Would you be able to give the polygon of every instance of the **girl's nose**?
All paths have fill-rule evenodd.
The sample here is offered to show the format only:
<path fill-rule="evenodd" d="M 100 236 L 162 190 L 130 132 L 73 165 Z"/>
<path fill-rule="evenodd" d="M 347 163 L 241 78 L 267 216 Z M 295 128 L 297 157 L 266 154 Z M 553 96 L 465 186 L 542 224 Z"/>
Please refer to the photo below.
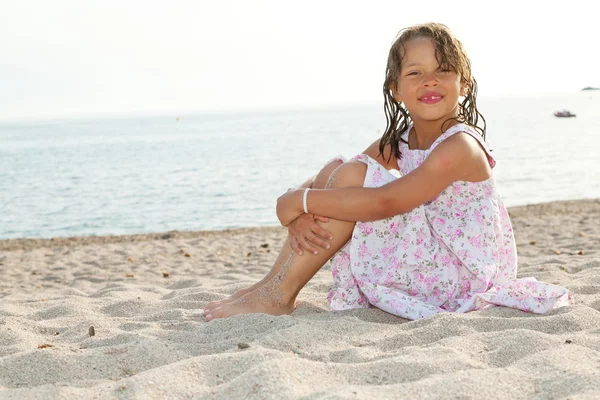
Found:
<path fill-rule="evenodd" d="M 440 83 L 439 82 L 437 75 L 434 73 L 430 73 L 428 74 L 424 74 L 423 77 L 423 82 L 424 86 L 436 86 Z"/>

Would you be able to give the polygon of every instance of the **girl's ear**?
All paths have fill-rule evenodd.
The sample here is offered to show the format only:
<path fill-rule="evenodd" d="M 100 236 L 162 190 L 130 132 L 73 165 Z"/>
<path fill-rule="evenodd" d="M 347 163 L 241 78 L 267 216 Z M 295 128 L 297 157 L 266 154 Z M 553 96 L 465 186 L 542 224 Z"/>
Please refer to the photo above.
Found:
<path fill-rule="evenodd" d="M 398 86 L 398 84 L 391 83 L 393 84 L 390 84 L 389 88 L 392 93 L 392 95 L 394 98 L 398 103 L 402 103 L 402 98 L 399 93 Z"/>
<path fill-rule="evenodd" d="M 461 84 L 460 91 L 459 95 L 464 97 L 465 96 L 466 96 L 468 91 L 467 89 L 467 85 L 465 84 Z"/>

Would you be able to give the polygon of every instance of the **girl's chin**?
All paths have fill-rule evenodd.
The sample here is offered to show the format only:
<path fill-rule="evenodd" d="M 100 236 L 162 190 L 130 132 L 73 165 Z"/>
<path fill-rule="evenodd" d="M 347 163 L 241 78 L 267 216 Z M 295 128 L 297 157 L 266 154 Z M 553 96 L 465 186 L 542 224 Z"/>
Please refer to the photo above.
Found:
<path fill-rule="evenodd" d="M 437 112 L 423 112 L 415 114 L 411 113 L 411 117 L 413 121 L 417 121 L 432 122 L 436 121 L 443 122 L 448 119 L 454 118 L 458 115 L 455 114 L 448 114 Z"/>

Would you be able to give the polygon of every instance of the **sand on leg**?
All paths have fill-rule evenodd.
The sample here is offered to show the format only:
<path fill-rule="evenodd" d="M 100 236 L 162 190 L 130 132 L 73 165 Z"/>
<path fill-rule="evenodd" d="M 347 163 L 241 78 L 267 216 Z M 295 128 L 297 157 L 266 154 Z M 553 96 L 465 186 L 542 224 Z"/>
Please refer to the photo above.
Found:
<path fill-rule="evenodd" d="M 259 288 L 267 282 L 279 272 L 282 266 L 287 260 L 287 253 L 285 254 L 280 253 L 272 268 L 266 276 L 258 282 L 246 288 L 241 289 L 237 291 L 229 297 L 225 299 L 208 303 L 204 310 L 204 314 L 207 315 L 213 310 L 227 303 L 231 303 L 244 295 L 253 291 Z M 311 188 L 317 189 L 321 189 L 325 188 L 329 181 L 332 174 L 343 162 L 340 158 L 335 158 L 328 162 L 316 176 L 312 182 L 309 181 L 300 187 L 309 187 L 309 182 Z M 283 249 L 290 248 L 289 235 L 284 244 Z M 323 225 L 324 229 L 329 230 L 330 223 Z M 305 254 L 304 257 L 310 257 L 310 254 Z"/>
<path fill-rule="evenodd" d="M 334 235 L 329 249 L 323 249 L 316 255 L 307 254 L 300 256 L 294 253 L 287 244 L 282 248 L 277 261 L 286 260 L 271 277 L 271 278 L 253 291 L 249 292 L 230 302 L 226 302 L 208 312 L 206 316 L 207 321 L 217 318 L 222 318 L 237 314 L 256 313 L 265 313 L 275 315 L 289 314 L 294 310 L 296 297 L 302 288 L 335 253 L 344 246 L 351 236 L 355 223 L 346 221 L 331 220 L 326 225 L 326 229 Z M 326 187 L 355 187 L 363 185 L 367 167 L 364 163 L 357 161 L 350 161 L 342 165 L 334 171 L 329 178 Z"/>

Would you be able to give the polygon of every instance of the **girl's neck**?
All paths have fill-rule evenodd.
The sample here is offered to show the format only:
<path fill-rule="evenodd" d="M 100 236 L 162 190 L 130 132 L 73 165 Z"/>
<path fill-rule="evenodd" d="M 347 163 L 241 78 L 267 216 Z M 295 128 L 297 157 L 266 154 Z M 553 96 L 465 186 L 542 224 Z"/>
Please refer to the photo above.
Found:
<path fill-rule="evenodd" d="M 453 119 L 449 120 L 445 119 L 446 120 L 434 121 L 413 121 L 413 126 L 408 136 L 409 148 L 412 149 L 426 150 L 430 148 L 433 143 L 442 135 L 442 133 L 458 122 Z"/>

